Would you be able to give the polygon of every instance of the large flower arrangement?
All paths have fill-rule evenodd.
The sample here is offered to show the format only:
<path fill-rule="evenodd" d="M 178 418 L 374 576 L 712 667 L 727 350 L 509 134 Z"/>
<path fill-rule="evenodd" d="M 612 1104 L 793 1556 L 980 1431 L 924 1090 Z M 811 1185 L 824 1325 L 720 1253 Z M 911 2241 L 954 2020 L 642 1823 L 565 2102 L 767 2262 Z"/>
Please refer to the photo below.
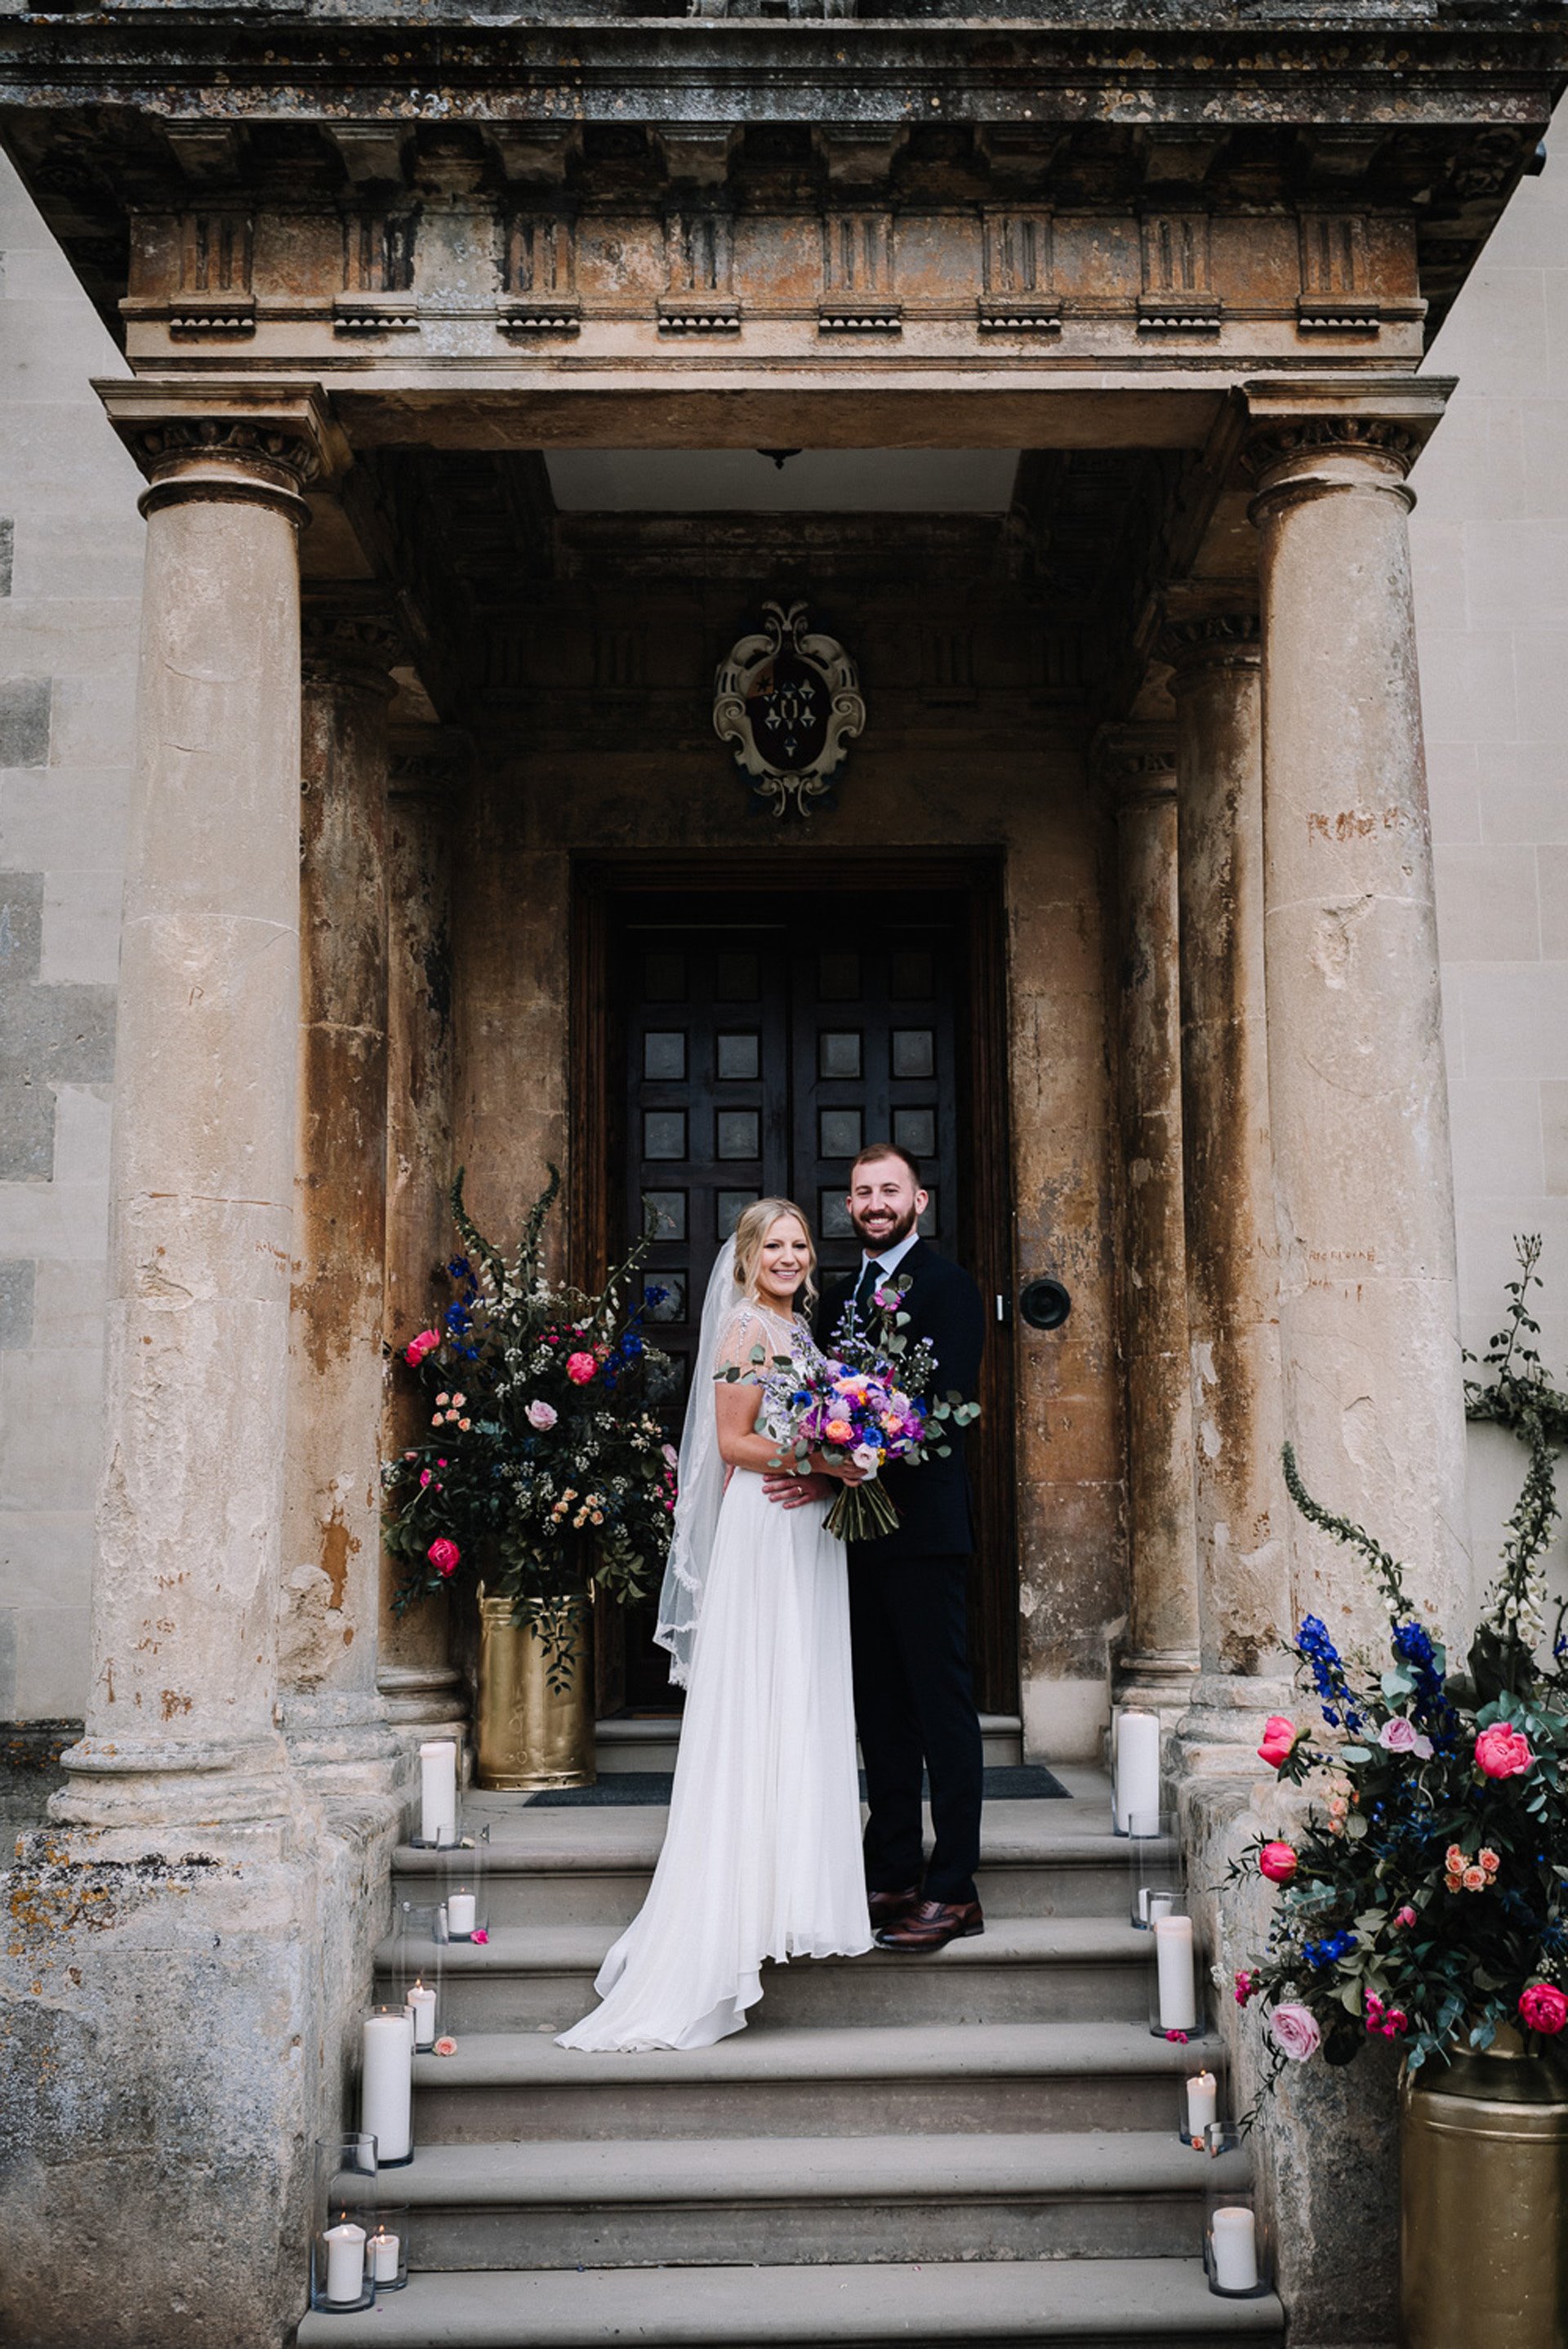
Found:
<path fill-rule="evenodd" d="M 1506 1320 L 1485 1358 L 1491 1378 L 1467 1382 L 1469 1414 L 1514 1429 L 1531 1454 L 1495 1581 L 1487 1594 L 1464 1671 L 1449 1674 L 1444 1651 L 1412 1611 L 1400 1565 L 1363 1528 L 1327 1512 L 1306 1493 L 1288 1447 L 1284 1473 L 1294 1502 L 1315 1525 L 1363 1554 L 1389 1614 L 1388 1659 L 1381 1670 L 1340 1657 L 1324 1622 L 1309 1615 L 1299 1627 L 1294 1651 L 1316 1696 L 1317 1725 L 1271 1719 L 1261 1752 L 1284 1781 L 1311 1791 L 1305 1826 L 1292 1837 L 1255 1841 L 1232 1873 L 1258 1869 L 1280 1889 L 1264 1956 L 1234 1977 L 1238 2002 L 1258 2002 L 1266 2020 L 1269 2080 L 1288 2062 L 1348 2063 L 1370 2039 L 1398 2042 L 1411 2069 L 1457 2048 L 1485 2049 L 1510 2024 L 1533 2047 L 1558 2038 L 1568 2023 L 1568 1686 L 1562 1611 L 1545 1660 L 1543 1555 L 1557 1516 L 1553 1454 L 1568 1425 L 1568 1400 L 1550 1386 L 1529 1340 L 1538 1331 L 1526 1304 L 1540 1243 L 1524 1242 Z"/>
<path fill-rule="evenodd" d="M 516 1255 L 509 1260 L 473 1224 L 464 1209 L 460 1172 L 451 1192 L 452 1216 L 465 1250 L 446 1267 L 453 1293 L 436 1323 L 410 1338 L 400 1356 L 421 1387 L 429 1432 L 383 1467 L 385 1545 L 407 1568 L 394 1603 L 400 1611 L 425 1595 L 483 1580 L 545 1644 L 552 1684 L 565 1685 L 575 1664 L 575 1599 L 591 1588 L 623 1604 L 645 1596 L 663 1569 L 675 1504 L 676 1455 L 657 1410 L 674 1386 L 673 1365 L 644 1337 L 644 1310 L 660 1300 L 655 1288 L 628 1302 L 644 1241 L 594 1294 L 552 1285 L 543 1271 L 542 1235 L 561 1183 L 554 1168 L 530 1214 Z"/>

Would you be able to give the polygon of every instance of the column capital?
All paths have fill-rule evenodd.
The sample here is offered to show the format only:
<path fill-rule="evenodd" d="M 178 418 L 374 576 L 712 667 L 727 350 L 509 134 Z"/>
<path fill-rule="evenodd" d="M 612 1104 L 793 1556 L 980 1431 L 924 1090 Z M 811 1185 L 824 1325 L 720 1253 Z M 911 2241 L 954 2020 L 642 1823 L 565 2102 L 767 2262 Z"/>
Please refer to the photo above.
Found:
<path fill-rule="evenodd" d="M 1171 727 L 1153 722 L 1107 725 L 1099 730 L 1091 746 L 1091 770 L 1103 801 L 1119 818 L 1131 811 L 1174 798 L 1177 777 L 1175 736 Z"/>
<path fill-rule="evenodd" d="M 310 519 L 304 493 L 312 485 L 346 469 L 349 452 L 319 387 L 311 383 L 232 379 L 191 384 L 141 378 L 130 381 L 97 380 L 94 385 L 111 423 L 149 481 L 139 501 L 139 511 L 149 515 L 170 504 L 191 502 L 242 502 L 269 507 L 299 525 Z"/>
<path fill-rule="evenodd" d="M 346 585 L 343 587 L 306 587 L 302 605 L 302 674 L 305 685 L 372 693 L 390 700 L 397 691 L 390 671 L 408 656 L 405 637 L 397 619 L 392 597 L 377 588 Z"/>
<path fill-rule="evenodd" d="M 1158 636 L 1158 655 L 1171 666 L 1168 690 L 1177 698 L 1200 676 L 1216 669 L 1254 669 L 1261 664 L 1261 623 L 1256 606 L 1200 610 L 1171 601 Z"/>
<path fill-rule="evenodd" d="M 1249 515 L 1258 523 L 1284 503 L 1343 490 L 1378 490 L 1392 494 L 1407 508 L 1415 502 L 1406 478 L 1441 418 L 1455 384 L 1451 378 L 1398 378 L 1378 382 L 1355 378 L 1252 382 L 1242 388 L 1247 412 L 1241 442 L 1241 465 L 1256 487 Z"/>

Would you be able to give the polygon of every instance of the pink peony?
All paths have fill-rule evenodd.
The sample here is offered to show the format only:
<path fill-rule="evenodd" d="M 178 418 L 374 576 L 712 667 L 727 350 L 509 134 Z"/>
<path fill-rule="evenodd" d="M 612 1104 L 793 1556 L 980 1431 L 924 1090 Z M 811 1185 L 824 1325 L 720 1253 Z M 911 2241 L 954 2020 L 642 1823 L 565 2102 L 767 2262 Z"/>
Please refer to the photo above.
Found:
<path fill-rule="evenodd" d="M 1552 1985 L 1537 1982 L 1527 1986 L 1518 2000 L 1518 2012 L 1524 2025 L 1529 2029 L 1548 2035 L 1560 2034 L 1568 2020 L 1568 2000 L 1561 1990 Z"/>
<path fill-rule="evenodd" d="M 1321 2044 L 1321 2031 L 1310 2010 L 1299 2003 L 1284 2002 L 1275 2007 L 1269 2018 L 1270 2033 L 1280 2051 L 1292 2062 L 1304 2062 L 1316 2053 Z"/>
<path fill-rule="evenodd" d="M 1483 1775 L 1495 1779 L 1522 1775 L 1532 1765 L 1535 1759 L 1525 1735 L 1500 1723 L 1481 1731 L 1475 1741 L 1475 1762 Z"/>
<path fill-rule="evenodd" d="M 1293 1847 L 1283 1841 L 1272 1841 L 1262 1847 L 1258 1863 L 1261 1872 L 1271 1880 L 1283 1887 L 1292 1882 L 1298 1869 L 1298 1857 Z"/>
<path fill-rule="evenodd" d="M 1378 1733 L 1378 1743 L 1383 1749 L 1391 1753 L 1412 1754 L 1421 1759 L 1430 1758 L 1433 1750 L 1430 1739 L 1418 1730 L 1415 1724 L 1405 1716 L 1395 1715 L 1384 1723 Z"/>
<path fill-rule="evenodd" d="M 566 1366 L 567 1376 L 573 1384 L 582 1385 L 591 1381 L 595 1376 L 597 1366 L 594 1357 L 592 1353 L 578 1351 L 568 1356 Z"/>
<path fill-rule="evenodd" d="M 1298 1741 L 1298 1733 L 1295 1724 L 1287 1717 L 1276 1715 L 1269 1718 L 1265 1724 L 1264 1738 L 1258 1751 L 1260 1757 L 1278 1770 L 1289 1757 Z"/>
<path fill-rule="evenodd" d="M 412 1367 L 418 1368 L 427 1355 L 438 1349 L 441 1341 L 437 1331 L 428 1329 L 417 1334 L 405 1350 L 405 1360 Z"/>
<path fill-rule="evenodd" d="M 535 1400 L 527 1406 L 526 1416 L 530 1423 L 537 1430 L 547 1431 L 557 1424 L 558 1414 L 554 1408 L 543 1400 Z"/>
<path fill-rule="evenodd" d="M 460 1550 L 456 1543 L 446 1537 L 438 1537 L 429 1545 L 427 1553 L 428 1560 L 437 1573 L 444 1578 L 449 1578 L 455 1571 L 460 1560 Z"/>

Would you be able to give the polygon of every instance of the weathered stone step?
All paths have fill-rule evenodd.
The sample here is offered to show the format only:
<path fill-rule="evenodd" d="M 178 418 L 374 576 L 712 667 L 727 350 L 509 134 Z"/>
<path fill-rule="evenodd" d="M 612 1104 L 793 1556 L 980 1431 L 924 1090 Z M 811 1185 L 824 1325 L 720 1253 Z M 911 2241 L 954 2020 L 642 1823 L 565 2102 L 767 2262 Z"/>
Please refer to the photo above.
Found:
<path fill-rule="evenodd" d="M 775 2264 L 1197 2256 L 1205 2185 L 1243 2183 L 1251 2167 L 1244 2152 L 1212 2162 L 1180 2143 L 1172 2131 L 1049 2134 L 578 2142 L 425 2146 L 397 2179 L 397 2199 L 407 2205 L 411 2264 L 422 2269 L 700 2266 L 767 2258 Z"/>
<path fill-rule="evenodd" d="M 678 1715 L 603 1719 L 597 1723 L 595 1735 L 597 1767 L 601 1776 L 632 1773 L 672 1771 L 681 1727 Z M 985 1764 L 989 1768 L 1018 1766 L 1023 1761 L 1022 1723 L 1017 1714 L 982 1714 L 981 1721 Z"/>
<path fill-rule="evenodd" d="M 523 1812 L 506 1820 L 503 1835 L 488 1853 L 488 1899 L 494 1924 L 627 1924 L 643 1903 L 667 1821 L 665 1808 L 613 1808 L 582 1812 Z M 1130 1905 L 1129 1846 L 1109 1833 L 1062 1832 L 1050 1818 L 1057 1805 L 1019 1803 L 990 1806 L 1026 1816 L 1016 1826 L 987 1819 L 977 1885 L 987 1918 L 1115 1916 Z M 416 1901 L 437 1899 L 446 1865 L 439 1854 L 404 1847 L 396 1856 L 395 1897 Z M 562 1819 L 575 1824 L 571 1839 L 560 1832 Z"/>
<path fill-rule="evenodd" d="M 954 1942 L 935 1956 L 902 1956 L 875 1950 L 859 1958 L 805 1961 L 764 1968 L 764 2000 L 752 2028 L 777 2023 L 837 2026 L 883 2023 L 982 2023 L 1026 2022 L 1147 2021 L 1150 1937 L 1118 1920 L 1007 1919 L 988 1925 L 985 1935 Z M 615 1934 L 607 1926 L 492 1926 L 488 1945 L 452 1944 L 443 1949 L 443 2022 L 452 2033 L 564 2028 L 593 2005 L 593 1981 Z M 436 1947 L 413 1943 L 408 1953 L 415 1963 L 434 1967 Z M 392 1967 L 397 1948 L 389 1940 L 377 1955 L 380 1969 Z"/>
<path fill-rule="evenodd" d="M 1211 2294 L 1196 2259 L 1003 2262 L 981 2271 L 942 2264 L 561 2271 L 413 2275 L 407 2290 L 384 2296 L 363 2314 L 310 2313 L 298 2331 L 299 2349 L 598 2349 L 635 2341 L 646 2349 L 758 2349 L 758 2344 L 791 2344 L 791 2349 L 929 2349 L 937 2343 L 987 2349 L 1037 2342 L 1059 2349 L 1152 2349 L 1152 2344 L 1180 2344 L 1181 2349 L 1227 2349 L 1239 2343 L 1275 2344 L 1283 2340 L 1283 2313 L 1277 2299 L 1223 2300 Z"/>
<path fill-rule="evenodd" d="M 1217 2039 L 1180 2045 L 1153 2038 L 1143 2022 L 750 2029 L 706 2050 L 621 2055 L 562 2050 L 547 2034 L 465 2033 L 453 2057 L 416 2059 L 416 2140 L 420 2146 L 511 2140 L 797 2137 L 810 2133 L 866 2137 L 887 2132 L 955 2133 L 1176 2129 L 1183 2079 L 1202 2063 L 1215 2070 L 1223 2060 Z"/>

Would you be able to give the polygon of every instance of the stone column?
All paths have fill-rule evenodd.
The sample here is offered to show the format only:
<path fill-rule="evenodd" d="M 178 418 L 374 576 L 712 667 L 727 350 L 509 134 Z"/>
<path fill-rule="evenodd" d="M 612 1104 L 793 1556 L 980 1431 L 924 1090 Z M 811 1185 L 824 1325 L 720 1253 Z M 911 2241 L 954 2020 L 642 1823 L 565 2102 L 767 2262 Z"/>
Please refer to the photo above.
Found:
<path fill-rule="evenodd" d="M 1176 709 L 1180 846 L 1182 1120 L 1188 1320 L 1194 1431 L 1194 1494 L 1202 1671 L 1181 1733 L 1184 1763 L 1256 1769 L 1254 1752 L 1266 1713 L 1289 1707 L 1289 1571 L 1280 1458 L 1283 1427 L 1277 1297 L 1277 1247 L 1268 1108 L 1264 968 L 1261 638 L 1255 613 L 1234 610 L 1172 619 L 1163 639 Z"/>
<path fill-rule="evenodd" d="M 6 1889 L 12 1930 L 0 1966 L 13 2067 L 9 2159 L 0 2178 L 0 2332 L 71 2349 L 273 2348 L 298 2318 L 312 2140 L 336 2117 L 336 2043 L 325 2020 L 318 1837 L 274 1724 L 276 1603 L 284 1485 L 299 1004 L 299 603 L 297 541 L 309 481 L 340 450 L 320 397 L 310 386 L 143 382 L 103 388 L 111 418 L 150 475 L 139 695 L 117 1033 L 105 1447 L 88 1722 L 46 1832 L 21 1838 Z M 60 2245 L 113 2246 L 111 2289 L 88 2289 Z"/>
<path fill-rule="evenodd" d="M 1099 764 L 1116 823 L 1119 1032 L 1119 1092 L 1122 1185 L 1122 1307 L 1128 1418 L 1128 1486 L 1132 1589 L 1128 1646 L 1119 1662 L 1119 1701 L 1150 1705 L 1174 1718 L 1188 1703 L 1199 1656 L 1194 1567 L 1191 1418 L 1188 1368 L 1182 1197 L 1179 1016 L 1176 779 L 1169 737 L 1148 728 L 1129 728 L 1101 737 Z"/>
<path fill-rule="evenodd" d="M 348 589 L 313 594 L 304 611 L 299 877 L 302 970 L 290 1399 L 279 1642 L 284 1734 L 294 1758 L 315 1772 L 324 1790 L 385 1791 L 394 1749 L 377 1692 L 387 1157 L 387 712 L 400 642 L 378 592 Z"/>
<path fill-rule="evenodd" d="M 395 1348 L 427 1323 L 434 1303 L 433 1271 L 454 1248 L 448 1196 L 453 1174 L 450 885 L 452 811 L 465 745 L 438 737 L 398 743 L 393 758 L 387 837 L 390 900 L 386 1339 Z M 391 1605 L 401 1568 L 387 1559 L 383 1564 L 378 1683 L 388 1720 L 407 1726 L 411 1743 L 435 1724 L 455 1731 L 462 1710 L 460 1672 L 449 1657 L 448 1609 L 428 1600 L 398 1616 Z M 384 1451 L 390 1455 L 415 1433 L 411 1394 L 394 1381 L 385 1390 Z"/>
<path fill-rule="evenodd" d="M 1406 414 L 1346 415 L 1328 397 L 1280 417 L 1264 392 L 1248 446 L 1261 544 L 1264 627 L 1264 918 L 1268 1078 L 1280 1249 L 1280 1308 L 1285 1425 L 1308 1487 L 1331 1508 L 1362 1521 L 1408 1565 L 1411 1597 L 1437 1628 L 1448 1628 L 1466 1590 L 1464 1442 L 1452 1189 L 1431 858 L 1408 536 L 1408 467 L 1442 407 L 1445 385 L 1404 386 Z M 1387 1620 L 1356 1559 L 1292 1513 L 1293 1612 L 1319 1614 L 1338 1640 L 1382 1637 Z"/>

